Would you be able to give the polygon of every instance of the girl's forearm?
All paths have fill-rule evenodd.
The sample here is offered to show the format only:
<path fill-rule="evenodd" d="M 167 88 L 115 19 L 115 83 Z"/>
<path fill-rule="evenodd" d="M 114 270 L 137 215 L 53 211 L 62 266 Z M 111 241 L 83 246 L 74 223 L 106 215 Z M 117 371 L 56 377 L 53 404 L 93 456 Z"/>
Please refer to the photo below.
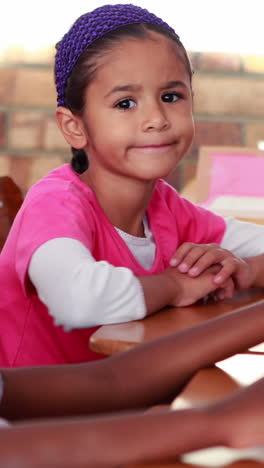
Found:
<path fill-rule="evenodd" d="M 149 275 L 138 277 L 139 282 L 140 281 L 144 296 L 146 305 L 147 315 L 150 315 L 165 307 L 171 303 L 176 294 L 177 287 L 167 274 L 164 271 L 164 273 L 153 275 Z"/>
<path fill-rule="evenodd" d="M 19 468 L 38 468 L 50 466 L 63 467 L 71 467 L 116 468 L 132 463 L 142 463 L 174 459 L 183 452 L 223 443 L 222 435 L 223 431 L 217 424 L 213 414 L 203 409 L 166 412 L 150 414 L 135 414 L 94 419 L 72 422 L 18 426 L 0 431 L 0 465 Z"/>

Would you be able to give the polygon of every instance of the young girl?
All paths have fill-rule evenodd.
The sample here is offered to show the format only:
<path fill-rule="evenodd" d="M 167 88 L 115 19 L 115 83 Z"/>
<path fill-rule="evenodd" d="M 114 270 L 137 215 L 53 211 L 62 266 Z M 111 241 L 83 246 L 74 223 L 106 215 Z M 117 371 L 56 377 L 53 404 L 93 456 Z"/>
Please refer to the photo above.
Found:
<path fill-rule="evenodd" d="M 57 120 L 62 133 L 74 152 L 72 165 L 65 165 L 53 171 L 30 190 L 16 219 L 2 253 L 0 263 L 1 293 L 1 340 L 0 365 L 17 366 L 79 362 L 97 358 L 88 348 L 89 338 L 95 326 L 143 318 L 167 305 L 178 306 L 188 305 L 215 290 L 220 298 L 232 295 L 234 284 L 238 288 L 264 284 L 262 256 L 256 257 L 264 251 L 264 231 L 262 227 L 226 220 L 183 199 L 163 180 L 177 165 L 192 143 L 193 135 L 191 65 L 180 39 L 170 26 L 145 9 L 131 5 L 106 5 L 80 17 L 57 46 L 55 65 L 55 78 L 58 96 Z"/>

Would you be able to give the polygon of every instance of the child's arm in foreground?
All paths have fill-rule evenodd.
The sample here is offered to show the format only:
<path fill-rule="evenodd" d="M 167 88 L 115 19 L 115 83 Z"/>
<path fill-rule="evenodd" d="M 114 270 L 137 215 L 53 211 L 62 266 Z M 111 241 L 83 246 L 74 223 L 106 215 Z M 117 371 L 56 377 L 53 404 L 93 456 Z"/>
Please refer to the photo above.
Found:
<path fill-rule="evenodd" d="M 174 460 L 178 455 L 194 450 L 220 445 L 232 447 L 252 447 L 264 444 L 264 407 L 263 403 L 264 379 L 253 385 L 235 393 L 219 402 L 200 408 L 176 411 L 166 411 L 147 414 L 137 413 L 95 418 L 56 422 L 22 425 L 0 430 L 0 462 L 2 466 L 21 468 L 31 468 L 51 466 L 61 467 L 70 466 L 77 468 L 87 467 L 100 468 L 114 468 L 136 463 L 143 463 Z"/>
<path fill-rule="evenodd" d="M 52 416 L 62 416 L 97 413 L 148 407 L 177 394 L 196 371 L 263 341 L 264 319 L 264 300 L 261 303 L 243 308 L 237 311 L 205 322 L 197 326 L 137 347 L 132 350 L 107 359 L 85 364 L 36 368 L 4 369 L 2 373 L 4 382 L 4 394 L 0 410 L 0 415 L 9 419 L 17 419 Z"/>
<path fill-rule="evenodd" d="M 222 421 L 226 428 L 227 434 L 225 445 L 235 448 L 258 447 L 256 446 L 264 445 L 264 403 L 263 399 L 264 391 L 264 377 L 252 385 L 242 389 L 234 393 L 222 400 L 216 403 L 212 407 L 213 413 L 216 419 Z"/>

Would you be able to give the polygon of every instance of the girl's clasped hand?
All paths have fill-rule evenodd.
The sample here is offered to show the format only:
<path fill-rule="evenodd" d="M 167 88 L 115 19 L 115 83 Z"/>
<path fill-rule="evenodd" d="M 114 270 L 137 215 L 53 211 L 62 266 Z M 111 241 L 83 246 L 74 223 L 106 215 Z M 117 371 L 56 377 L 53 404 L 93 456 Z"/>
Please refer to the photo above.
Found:
<path fill-rule="evenodd" d="M 219 267 L 215 269 L 212 281 L 218 287 L 213 294 L 219 299 L 223 299 L 232 297 L 235 290 L 245 289 L 253 285 L 256 279 L 256 275 L 254 269 L 252 259 L 243 259 L 228 250 L 223 248 L 219 245 L 214 243 L 208 244 L 196 244 L 189 242 L 185 242 L 175 252 L 170 261 L 170 266 L 177 268 L 179 272 L 187 274 L 190 278 L 197 278 L 208 269 L 213 266 Z"/>

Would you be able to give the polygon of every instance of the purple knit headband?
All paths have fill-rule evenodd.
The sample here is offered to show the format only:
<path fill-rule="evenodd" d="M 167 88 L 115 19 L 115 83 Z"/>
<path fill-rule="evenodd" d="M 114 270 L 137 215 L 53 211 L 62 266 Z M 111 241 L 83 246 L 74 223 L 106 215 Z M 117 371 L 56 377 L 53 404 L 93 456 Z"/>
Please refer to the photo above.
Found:
<path fill-rule="evenodd" d="M 65 90 L 68 78 L 76 62 L 85 49 L 91 45 L 95 40 L 113 30 L 126 25 L 140 23 L 149 23 L 160 26 L 173 33 L 178 37 L 174 30 L 165 22 L 147 10 L 131 4 L 118 4 L 114 5 L 105 5 L 94 10 L 80 17 L 63 37 L 58 46 L 55 59 L 55 80 L 57 91 L 57 102 L 58 106 L 65 106 Z"/>

